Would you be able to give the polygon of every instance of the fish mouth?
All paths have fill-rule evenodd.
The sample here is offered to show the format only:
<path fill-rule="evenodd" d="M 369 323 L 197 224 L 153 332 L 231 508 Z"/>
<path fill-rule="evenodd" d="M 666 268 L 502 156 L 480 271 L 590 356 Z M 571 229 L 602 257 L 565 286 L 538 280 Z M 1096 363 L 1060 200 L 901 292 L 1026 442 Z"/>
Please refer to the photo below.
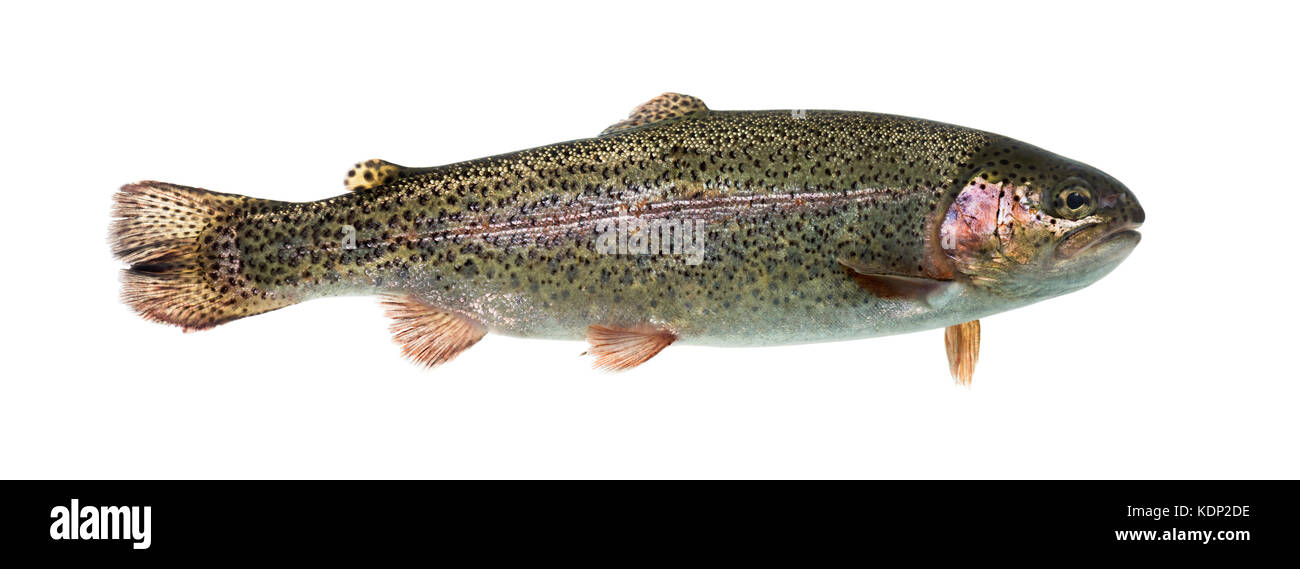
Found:
<path fill-rule="evenodd" d="M 1103 223 L 1095 224 L 1075 229 L 1066 235 L 1056 249 L 1055 254 L 1058 259 L 1069 259 L 1077 257 L 1087 251 L 1101 249 L 1109 245 L 1127 245 L 1126 250 L 1136 246 L 1141 239 L 1141 235 L 1136 229 L 1140 224 L 1130 222 L 1115 226 Z"/>

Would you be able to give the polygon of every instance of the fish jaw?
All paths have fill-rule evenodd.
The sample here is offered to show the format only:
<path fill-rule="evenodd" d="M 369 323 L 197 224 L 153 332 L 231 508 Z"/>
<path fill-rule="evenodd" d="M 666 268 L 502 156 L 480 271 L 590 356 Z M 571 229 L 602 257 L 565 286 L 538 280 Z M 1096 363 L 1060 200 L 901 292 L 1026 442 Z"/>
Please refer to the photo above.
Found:
<path fill-rule="evenodd" d="M 1120 265 L 1133 251 L 1141 240 L 1141 234 L 1132 227 L 1104 228 L 1099 237 L 1092 238 L 1082 247 L 1065 257 L 1058 259 L 1046 273 L 1054 276 L 1050 281 L 1055 283 L 1053 296 L 1068 293 L 1084 288 L 1107 275 Z"/>

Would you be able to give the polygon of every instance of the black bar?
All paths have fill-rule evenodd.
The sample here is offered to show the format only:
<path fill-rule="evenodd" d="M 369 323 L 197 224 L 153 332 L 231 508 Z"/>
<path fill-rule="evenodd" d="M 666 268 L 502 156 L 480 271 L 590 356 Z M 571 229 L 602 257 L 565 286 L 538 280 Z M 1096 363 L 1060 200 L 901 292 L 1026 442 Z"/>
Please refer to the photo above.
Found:
<path fill-rule="evenodd" d="M 952 548 L 986 552 L 1048 551 L 1121 556 L 1139 552 L 1197 556 L 1291 550 L 1298 534 L 1295 482 L 1237 481 L 973 481 L 769 482 L 577 483 L 309 481 L 4 481 L 7 506 L 0 532 L 5 552 L 24 551 L 45 556 L 84 556 L 136 559 L 255 551 L 289 553 L 306 558 L 379 551 L 421 553 L 467 549 L 490 555 L 507 550 L 561 558 L 589 555 L 592 546 L 624 548 L 639 555 L 663 555 L 686 548 L 715 555 L 762 555 L 804 551 L 810 556 L 863 547 L 921 552 Z M 150 507 L 148 548 L 138 539 L 72 539 L 70 533 L 53 540 L 51 530 L 72 500 L 99 523 L 108 507 Z M 1119 538 L 1116 532 L 1149 531 L 1155 534 Z M 1207 539 L 1177 532 L 1211 532 Z"/>

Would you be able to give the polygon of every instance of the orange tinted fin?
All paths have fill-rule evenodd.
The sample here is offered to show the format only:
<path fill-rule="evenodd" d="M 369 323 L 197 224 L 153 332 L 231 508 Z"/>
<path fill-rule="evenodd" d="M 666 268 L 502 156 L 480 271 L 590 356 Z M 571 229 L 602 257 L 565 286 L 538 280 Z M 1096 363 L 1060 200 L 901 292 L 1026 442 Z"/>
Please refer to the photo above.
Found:
<path fill-rule="evenodd" d="M 967 322 L 947 327 L 945 331 L 945 344 L 951 375 L 960 384 L 969 386 L 978 360 L 980 341 L 980 324 L 977 319 Z"/>
<path fill-rule="evenodd" d="M 390 329 L 394 335 L 394 340 L 402 346 L 403 354 L 422 366 L 433 367 L 447 362 L 479 341 L 488 332 L 483 325 L 468 317 L 440 310 L 412 296 L 384 295 L 382 300 L 387 316 L 393 319 Z"/>
<path fill-rule="evenodd" d="M 923 276 L 914 276 L 883 273 L 850 259 L 836 259 L 846 270 L 855 283 L 878 298 L 893 299 L 910 299 L 919 301 L 936 308 L 946 302 L 956 290 L 956 285 L 950 280 L 935 279 Z"/>
<path fill-rule="evenodd" d="M 650 359 L 676 340 L 676 335 L 668 331 L 649 327 L 623 328 L 593 325 L 588 327 L 588 340 L 591 346 L 589 353 L 597 357 L 592 367 L 612 371 L 620 371 L 634 367 Z"/>
<path fill-rule="evenodd" d="M 207 329 L 228 321 L 274 310 L 296 303 L 297 299 L 286 294 L 261 289 L 242 272 L 236 232 L 232 220 L 241 216 L 265 213 L 291 204 L 153 181 L 124 185 L 114 198 L 110 241 L 115 255 L 131 265 L 123 274 L 122 300 L 147 320 L 180 326 L 186 331 Z"/>

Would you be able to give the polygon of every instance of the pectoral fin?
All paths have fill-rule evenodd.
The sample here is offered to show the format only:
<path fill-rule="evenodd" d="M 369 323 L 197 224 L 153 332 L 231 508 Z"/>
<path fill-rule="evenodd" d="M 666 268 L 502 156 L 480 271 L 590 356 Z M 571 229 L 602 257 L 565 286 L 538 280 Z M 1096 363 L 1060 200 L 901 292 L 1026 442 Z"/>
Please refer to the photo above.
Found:
<path fill-rule="evenodd" d="M 945 346 L 952 376 L 959 384 L 969 386 L 973 375 L 974 368 L 978 361 L 980 341 L 980 324 L 978 320 L 966 322 L 945 328 Z"/>
<path fill-rule="evenodd" d="M 925 277 L 884 273 L 851 259 L 842 258 L 837 261 L 844 267 L 857 284 L 879 298 L 896 299 L 910 299 L 922 302 L 932 307 L 937 307 L 947 302 L 956 291 L 956 285 L 953 281 Z"/>
<path fill-rule="evenodd" d="M 403 354 L 422 366 L 433 367 L 447 362 L 479 341 L 488 332 L 482 324 L 466 316 L 447 312 L 432 306 L 412 296 L 401 296 L 385 295 L 382 300 L 387 315 L 394 320 L 390 326 L 395 342 L 402 346 Z"/>

